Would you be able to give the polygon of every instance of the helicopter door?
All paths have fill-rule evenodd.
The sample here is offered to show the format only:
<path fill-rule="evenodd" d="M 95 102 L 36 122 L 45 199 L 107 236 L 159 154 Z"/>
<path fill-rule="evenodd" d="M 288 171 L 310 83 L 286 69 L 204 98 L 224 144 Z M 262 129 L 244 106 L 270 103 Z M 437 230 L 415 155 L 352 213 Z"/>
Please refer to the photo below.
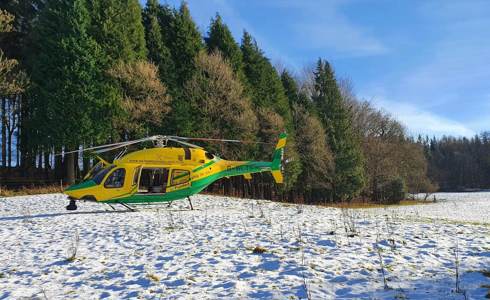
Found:
<path fill-rule="evenodd" d="M 156 193 L 161 194 L 165 193 L 167 185 L 168 177 L 168 173 L 169 173 L 167 168 L 143 168 L 141 171 L 138 189 L 138 193 Z"/>

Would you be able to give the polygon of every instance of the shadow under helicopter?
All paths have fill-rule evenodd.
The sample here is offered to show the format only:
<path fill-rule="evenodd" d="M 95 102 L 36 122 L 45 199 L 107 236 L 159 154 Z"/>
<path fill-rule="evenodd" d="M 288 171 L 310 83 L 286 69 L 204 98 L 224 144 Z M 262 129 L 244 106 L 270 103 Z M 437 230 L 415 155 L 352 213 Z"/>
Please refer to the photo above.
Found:
<path fill-rule="evenodd" d="M 11 216 L 5 217 L 0 217 L 0 222 L 4 222 L 21 220 L 26 221 L 35 219 L 50 218 L 73 215 L 88 215 L 107 214 L 111 214 L 126 213 L 147 211 L 151 209 L 145 208 L 141 210 L 136 209 L 134 210 L 106 210 L 84 211 L 80 211 L 74 212 L 72 211 L 68 212 L 50 213 L 46 213 L 30 215 Z M 172 212 L 181 211 L 192 211 L 189 209 L 171 209 L 157 208 L 155 207 L 150 210 L 161 209 L 167 211 L 174 211 Z"/>

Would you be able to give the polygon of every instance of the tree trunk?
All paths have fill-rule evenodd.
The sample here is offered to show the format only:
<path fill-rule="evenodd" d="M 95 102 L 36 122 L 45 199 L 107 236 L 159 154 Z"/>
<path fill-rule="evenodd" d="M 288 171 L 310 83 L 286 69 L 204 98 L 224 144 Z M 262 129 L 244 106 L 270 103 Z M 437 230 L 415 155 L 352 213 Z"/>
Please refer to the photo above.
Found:
<path fill-rule="evenodd" d="M 1 117 L 0 115 L 2 129 L 1 136 L 1 146 L 2 156 L 1 154 L 2 160 L 2 166 L 5 167 L 7 166 L 7 151 L 6 147 L 7 141 L 6 143 L 7 138 L 6 121 L 6 98 L 2 96 L 1 103 Z"/>
<path fill-rule="evenodd" d="M 54 166 L 54 170 L 55 178 L 58 179 L 58 180 L 63 178 L 63 167 L 62 155 L 56 155 L 56 154 L 60 154 L 62 150 L 62 147 L 54 147 L 55 158 Z"/>
<path fill-rule="evenodd" d="M 44 168 L 45 178 L 48 179 L 49 177 L 49 171 L 51 167 L 50 164 L 50 154 L 49 147 L 48 149 L 44 151 Z"/>
<path fill-rule="evenodd" d="M 43 165 L 43 150 L 42 152 L 41 148 L 37 151 L 39 151 L 37 155 L 38 161 L 38 169 L 42 169 Z"/>
<path fill-rule="evenodd" d="M 16 144 L 16 166 L 19 167 L 20 165 L 20 126 L 17 133 Z"/>
<path fill-rule="evenodd" d="M 65 183 L 70 185 L 75 183 L 75 157 L 74 153 L 70 153 L 65 155 L 65 162 L 64 160 L 65 166 Z"/>
<path fill-rule="evenodd" d="M 8 152 L 7 164 L 8 168 L 11 168 L 12 164 L 12 138 L 13 132 L 9 132 L 8 135 L 8 139 L 7 143 L 8 149 L 7 154 Z"/>

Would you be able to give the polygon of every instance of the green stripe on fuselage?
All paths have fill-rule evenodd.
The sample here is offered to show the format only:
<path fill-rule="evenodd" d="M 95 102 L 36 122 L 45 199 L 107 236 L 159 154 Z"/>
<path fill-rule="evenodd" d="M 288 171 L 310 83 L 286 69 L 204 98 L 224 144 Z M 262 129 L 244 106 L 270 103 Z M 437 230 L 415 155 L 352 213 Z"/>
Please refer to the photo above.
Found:
<path fill-rule="evenodd" d="M 92 180 L 86 180 L 88 181 L 84 181 L 78 184 L 75 184 L 68 187 L 65 191 L 70 191 L 87 188 L 98 185 Z"/>
<path fill-rule="evenodd" d="M 164 202 L 168 202 L 180 199 L 182 199 L 200 192 L 208 186 L 217 180 L 224 177 L 241 175 L 251 173 L 256 173 L 271 170 L 271 162 L 263 162 L 251 161 L 242 165 L 218 172 L 192 182 L 190 187 L 183 189 L 162 194 L 134 194 L 130 196 L 121 198 L 107 200 L 101 202 L 110 203 L 141 203 Z"/>
<path fill-rule="evenodd" d="M 220 160 L 219 159 L 215 159 L 211 161 L 209 161 L 209 162 L 202 165 L 192 170 L 193 172 L 197 172 L 209 166 L 210 166 L 216 162 Z"/>

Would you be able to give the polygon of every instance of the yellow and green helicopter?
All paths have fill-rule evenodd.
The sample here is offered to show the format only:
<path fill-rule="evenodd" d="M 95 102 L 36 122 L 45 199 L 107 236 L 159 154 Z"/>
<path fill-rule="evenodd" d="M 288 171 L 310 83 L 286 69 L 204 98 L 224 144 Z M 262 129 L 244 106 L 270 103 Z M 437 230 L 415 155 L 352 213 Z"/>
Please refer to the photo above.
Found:
<path fill-rule="evenodd" d="M 144 142 L 153 142 L 155 147 L 132 152 L 127 154 L 124 150 L 110 163 L 98 157 L 100 161 L 91 169 L 82 182 L 68 187 L 64 191 L 70 200 L 67 210 L 77 210 L 76 201 L 81 200 L 112 204 L 120 204 L 133 211 L 132 204 L 152 204 L 172 201 L 187 198 L 192 210 L 192 203 L 189 197 L 200 192 L 215 181 L 224 177 L 238 176 L 242 175 L 247 179 L 251 179 L 251 173 L 271 172 L 276 183 L 283 183 L 283 177 L 281 171 L 283 152 L 287 137 L 286 133 L 281 133 L 275 149 L 272 161 L 236 161 L 224 160 L 200 147 L 188 142 L 194 140 L 239 143 L 243 142 L 238 140 L 209 139 L 205 138 L 191 138 L 172 136 L 153 136 L 137 140 L 110 144 L 87 148 L 82 151 L 105 152 Z M 183 147 L 166 147 L 169 141 L 179 143 Z"/>

